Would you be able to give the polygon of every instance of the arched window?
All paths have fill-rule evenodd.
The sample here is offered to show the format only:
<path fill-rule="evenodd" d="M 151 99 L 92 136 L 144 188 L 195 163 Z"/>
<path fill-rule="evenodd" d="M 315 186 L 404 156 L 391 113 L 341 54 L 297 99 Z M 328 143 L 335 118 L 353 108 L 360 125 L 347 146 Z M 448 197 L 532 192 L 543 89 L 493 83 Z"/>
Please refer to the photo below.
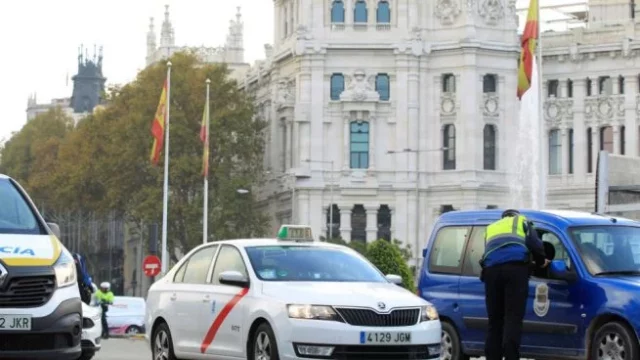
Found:
<path fill-rule="evenodd" d="M 380 98 L 380 100 L 384 101 L 388 101 L 390 98 L 390 89 L 389 76 L 386 74 L 379 74 L 376 76 L 375 89 L 379 94 Z"/>
<path fill-rule="evenodd" d="M 497 92 L 497 76 L 494 74 L 485 74 L 483 78 L 483 93 L 493 93 Z"/>
<path fill-rule="evenodd" d="M 345 21 L 345 13 L 344 4 L 342 0 L 334 0 L 332 4 L 331 11 L 331 22 L 334 23 L 344 23 Z"/>
<path fill-rule="evenodd" d="M 351 236 L 351 241 L 357 241 L 366 242 L 366 211 L 363 205 L 354 205 L 351 216 L 351 229 L 352 227 Z"/>
<path fill-rule="evenodd" d="M 484 126 L 483 134 L 484 150 L 483 154 L 484 170 L 496 170 L 496 131 L 494 125 L 488 124 Z"/>
<path fill-rule="evenodd" d="M 369 123 L 364 121 L 353 121 L 350 125 L 350 168 L 355 169 L 367 169 L 369 166 Z"/>
<path fill-rule="evenodd" d="M 610 153 L 614 153 L 613 142 L 613 130 L 611 126 L 606 126 L 601 128 L 600 129 L 600 150 L 604 150 Z"/>
<path fill-rule="evenodd" d="M 380 1 L 378 4 L 376 15 L 378 25 L 379 24 L 389 24 L 390 22 L 390 7 L 388 2 L 386 1 Z"/>
<path fill-rule="evenodd" d="M 549 131 L 549 175 L 556 175 L 561 174 L 562 168 L 562 158 L 561 141 L 560 130 L 554 129 Z"/>
<path fill-rule="evenodd" d="M 455 126 L 452 124 L 446 124 L 443 129 L 443 170 L 455 170 L 456 162 L 455 141 L 456 143 Z"/>
<path fill-rule="evenodd" d="M 335 239 L 340 238 L 340 230 L 339 232 L 341 216 L 340 218 L 340 209 L 336 204 L 332 204 L 332 212 L 329 206 L 326 210 L 326 227 L 327 225 L 326 234 L 326 239 Z M 331 221 L 331 216 L 333 217 L 333 221 Z"/>
<path fill-rule="evenodd" d="M 358 0 L 355 5 L 354 12 L 354 22 L 357 23 L 367 23 L 367 6 L 365 1 L 363 0 Z"/>
<path fill-rule="evenodd" d="M 378 230 L 377 235 L 377 239 L 383 239 L 389 241 L 391 240 L 391 221 L 392 223 L 391 214 L 391 210 L 388 205 L 381 205 L 378 211 L 377 216 L 377 224 Z"/>
<path fill-rule="evenodd" d="M 330 85 L 330 96 L 331 100 L 340 100 L 340 96 L 341 94 L 344 90 L 345 84 L 344 77 L 342 74 L 336 73 L 331 76 Z"/>

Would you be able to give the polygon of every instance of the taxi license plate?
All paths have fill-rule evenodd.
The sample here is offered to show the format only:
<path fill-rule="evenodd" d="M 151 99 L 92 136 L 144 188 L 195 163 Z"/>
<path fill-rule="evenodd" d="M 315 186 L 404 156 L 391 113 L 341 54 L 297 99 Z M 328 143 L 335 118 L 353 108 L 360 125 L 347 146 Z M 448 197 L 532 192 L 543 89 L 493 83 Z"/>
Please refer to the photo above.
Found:
<path fill-rule="evenodd" d="M 411 343 L 411 332 L 364 332 L 364 331 L 360 333 L 360 344 L 407 344 Z"/>
<path fill-rule="evenodd" d="M 23 331 L 27 331 L 31 330 L 32 323 L 32 319 L 30 315 L 4 315 L 0 314 L 0 331 L 16 331 L 14 330 Z"/>

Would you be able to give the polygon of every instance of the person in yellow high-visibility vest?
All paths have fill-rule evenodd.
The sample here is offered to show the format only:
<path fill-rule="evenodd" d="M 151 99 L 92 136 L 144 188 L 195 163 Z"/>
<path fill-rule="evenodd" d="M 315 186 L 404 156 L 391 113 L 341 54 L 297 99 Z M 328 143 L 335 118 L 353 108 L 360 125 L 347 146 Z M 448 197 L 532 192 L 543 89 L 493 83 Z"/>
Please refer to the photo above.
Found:
<path fill-rule="evenodd" d="M 101 321 L 102 325 L 102 336 L 105 340 L 109 338 L 109 330 L 107 320 L 107 314 L 109 305 L 113 304 L 114 298 L 114 294 L 110 291 L 110 282 L 104 282 L 100 284 L 100 288 L 95 292 L 95 296 L 97 301 L 100 305 L 102 309 Z"/>
<path fill-rule="evenodd" d="M 485 251 L 480 263 L 482 267 L 481 279 L 485 285 L 485 299 L 488 318 L 488 330 L 485 346 L 485 356 L 487 360 L 520 360 L 520 345 L 522 328 L 529 288 L 528 284 L 532 256 L 538 266 L 546 267 L 550 261 L 546 259 L 543 243 L 539 238 L 533 224 L 516 210 L 510 209 L 503 211 L 501 219 L 489 225 L 486 230 L 485 237 Z"/>

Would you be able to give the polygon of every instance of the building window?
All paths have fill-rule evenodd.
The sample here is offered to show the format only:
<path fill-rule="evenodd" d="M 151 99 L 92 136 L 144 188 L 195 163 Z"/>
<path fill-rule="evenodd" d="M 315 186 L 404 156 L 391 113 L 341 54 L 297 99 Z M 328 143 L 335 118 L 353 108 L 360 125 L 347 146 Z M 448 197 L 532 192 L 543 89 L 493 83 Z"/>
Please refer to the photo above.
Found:
<path fill-rule="evenodd" d="M 567 97 L 569 98 L 573 98 L 573 81 L 570 79 L 568 79 L 567 82 Z"/>
<path fill-rule="evenodd" d="M 352 211 L 351 220 L 351 241 L 357 241 L 366 242 L 366 212 L 363 205 L 355 205 Z"/>
<path fill-rule="evenodd" d="M 620 129 L 620 135 L 619 133 L 620 139 L 620 153 L 621 155 L 625 155 L 625 126 L 621 126 Z"/>
<path fill-rule="evenodd" d="M 586 95 L 588 96 L 592 96 L 592 80 L 589 78 L 587 78 L 586 83 Z"/>
<path fill-rule="evenodd" d="M 593 138 L 591 128 L 589 128 L 588 127 L 586 137 L 587 135 L 587 173 L 592 173 L 593 171 L 593 152 L 592 154 L 593 146 Z"/>
<path fill-rule="evenodd" d="M 330 96 L 331 100 L 340 100 L 340 96 L 343 91 L 344 91 L 345 85 L 344 76 L 341 74 L 338 73 L 331 75 L 330 86 Z"/>
<path fill-rule="evenodd" d="M 357 23 L 367 23 L 367 6 L 365 1 L 363 0 L 358 0 L 355 5 L 354 12 L 354 22 Z"/>
<path fill-rule="evenodd" d="M 611 126 L 608 126 L 600 128 L 600 148 L 598 149 L 606 151 L 609 153 L 613 153 L 614 152 L 613 143 L 613 130 Z"/>
<path fill-rule="evenodd" d="M 455 126 L 452 124 L 446 124 L 443 129 L 443 170 L 455 170 L 456 165 L 455 142 L 456 141 L 455 134 Z"/>
<path fill-rule="evenodd" d="M 326 234 L 326 238 L 331 240 L 332 239 L 340 238 L 340 230 L 339 232 L 340 224 L 340 209 L 336 204 L 332 204 L 332 215 L 329 207 L 327 207 L 326 212 L 326 227 L 327 225 Z M 331 220 L 330 214 L 333 218 L 333 223 Z"/>
<path fill-rule="evenodd" d="M 551 97 L 552 96 L 557 98 L 558 96 L 559 81 L 557 80 L 549 80 L 547 86 L 547 97 Z"/>
<path fill-rule="evenodd" d="M 355 169 L 367 169 L 369 166 L 369 123 L 364 121 L 353 121 L 350 125 L 350 168 Z"/>
<path fill-rule="evenodd" d="M 598 78 L 598 94 L 603 95 L 611 95 L 613 87 L 612 80 L 610 76 L 602 76 Z"/>
<path fill-rule="evenodd" d="M 344 23 L 345 21 L 345 12 L 344 5 L 343 1 L 339 0 L 334 0 L 332 4 L 331 11 L 331 22 L 334 23 Z"/>
<path fill-rule="evenodd" d="M 442 74 L 442 89 L 443 93 L 456 93 L 456 88 L 455 77 L 452 73 Z"/>
<path fill-rule="evenodd" d="M 549 131 L 549 175 L 556 175 L 561 174 L 561 163 L 562 159 L 561 146 L 561 141 L 560 130 L 554 129 Z"/>
<path fill-rule="evenodd" d="M 380 1 L 378 4 L 376 18 L 377 16 L 377 23 L 382 24 L 389 24 L 390 22 L 390 7 L 388 2 L 386 1 Z"/>
<path fill-rule="evenodd" d="M 498 206 L 496 205 L 488 205 L 487 204 L 486 209 L 498 209 Z"/>
<path fill-rule="evenodd" d="M 484 127 L 483 133 L 484 151 L 483 155 L 484 159 L 484 170 L 496 170 L 496 131 L 494 125 L 487 124 Z"/>
<path fill-rule="evenodd" d="M 626 92 L 624 91 L 625 85 L 625 79 L 623 76 L 619 76 L 618 79 L 619 79 L 618 84 L 618 92 L 619 94 L 623 94 Z"/>
<path fill-rule="evenodd" d="M 383 239 L 389 241 L 391 240 L 391 224 L 392 220 L 391 215 L 391 211 L 388 205 L 381 205 L 378 211 L 377 218 L 377 226 L 378 230 L 377 235 L 377 239 Z"/>
<path fill-rule="evenodd" d="M 569 129 L 568 132 L 568 145 L 569 143 L 568 150 L 568 172 L 569 174 L 573 174 L 574 151 L 574 133 L 573 129 Z"/>
<path fill-rule="evenodd" d="M 384 101 L 388 101 L 390 98 L 390 89 L 389 76 L 386 74 L 379 74 L 376 76 L 375 89 L 378 93 L 380 97 L 380 100 Z"/>
<path fill-rule="evenodd" d="M 485 74 L 483 78 L 483 93 L 493 93 L 497 92 L 497 76 L 494 74 Z"/>

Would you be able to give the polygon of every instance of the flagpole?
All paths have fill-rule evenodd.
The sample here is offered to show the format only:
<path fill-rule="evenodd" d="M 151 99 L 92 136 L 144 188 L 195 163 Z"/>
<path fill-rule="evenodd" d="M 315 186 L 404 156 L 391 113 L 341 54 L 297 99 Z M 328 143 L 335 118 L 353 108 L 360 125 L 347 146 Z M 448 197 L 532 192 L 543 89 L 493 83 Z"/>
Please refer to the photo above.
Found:
<path fill-rule="evenodd" d="M 164 176 L 163 199 L 163 211 L 162 234 L 162 238 L 161 249 L 162 253 L 161 266 L 161 271 L 163 275 L 167 273 L 168 265 L 167 238 L 168 218 L 169 175 L 169 143 L 170 111 L 171 68 L 172 64 L 169 60 L 167 63 L 167 94 L 166 103 L 165 126 L 165 141 Z"/>
<path fill-rule="evenodd" d="M 540 0 L 536 1 L 537 11 L 537 38 L 536 55 L 538 82 L 538 95 L 539 135 L 539 162 L 539 197 L 538 204 L 539 210 L 543 210 L 546 206 L 546 199 L 547 167 L 548 158 L 545 155 L 545 146 L 548 142 L 546 136 L 544 116 L 543 77 L 543 66 L 542 47 L 541 26 L 542 24 L 540 16 Z"/>
<path fill-rule="evenodd" d="M 204 177 L 204 190 L 203 225 L 203 243 L 207 243 L 208 235 L 208 165 L 204 169 L 205 172 Z M 208 150 L 209 148 L 209 125 L 210 113 L 209 108 L 210 86 L 210 79 L 206 79 L 206 115 L 205 146 L 204 156 L 209 156 Z M 209 159 L 205 159 L 205 164 L 208 164 L 208 160 Z"/>

